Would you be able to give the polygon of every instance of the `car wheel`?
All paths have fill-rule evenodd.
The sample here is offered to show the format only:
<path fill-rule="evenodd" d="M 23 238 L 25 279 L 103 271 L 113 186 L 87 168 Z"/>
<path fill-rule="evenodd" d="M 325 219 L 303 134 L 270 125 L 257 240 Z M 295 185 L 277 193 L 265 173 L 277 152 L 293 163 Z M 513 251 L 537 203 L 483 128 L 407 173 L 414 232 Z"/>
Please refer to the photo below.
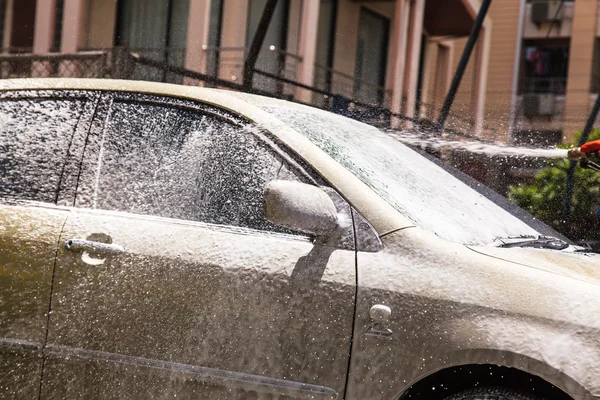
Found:
<path fill-rule="evenodd" d="M 526 393 L 504 388 L 474 388 L 476 389 L 471 389 L 457 393 L 443 399 L 445 400 L 543 400 L 543 399 Z"/>

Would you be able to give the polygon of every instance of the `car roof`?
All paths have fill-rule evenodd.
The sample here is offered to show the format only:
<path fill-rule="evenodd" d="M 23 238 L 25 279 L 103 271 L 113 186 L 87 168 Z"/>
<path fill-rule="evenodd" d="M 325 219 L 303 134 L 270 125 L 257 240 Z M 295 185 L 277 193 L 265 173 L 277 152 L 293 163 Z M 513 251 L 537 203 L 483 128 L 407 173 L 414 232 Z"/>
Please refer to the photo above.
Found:
<path fill-rule="evenodd" d="M 252 104 L 247 100 L 256 97 L 258 103 L 260 96 L 244 96 L 244 99 L 226 90 L 143 81 L 100 79 L 54 78 L 39 78 L 34 79 L 9 79 L 0 81 L 0 91 L 23 90 L 80 90 L 117 91 L 158 95 L 198 101 L 216 106 L 240 115 L 267 130 L 296 153 L 301 158 L 308 163 L 320 174 L 353 206 L 371 223 L 380 236 L 385 234 L 414 225 L 409 219 L 401 214 L 352 173 L 324 152 L 304 136 L 269 113 Z M 301 106 L 311 110 L 313 107 Z"/>

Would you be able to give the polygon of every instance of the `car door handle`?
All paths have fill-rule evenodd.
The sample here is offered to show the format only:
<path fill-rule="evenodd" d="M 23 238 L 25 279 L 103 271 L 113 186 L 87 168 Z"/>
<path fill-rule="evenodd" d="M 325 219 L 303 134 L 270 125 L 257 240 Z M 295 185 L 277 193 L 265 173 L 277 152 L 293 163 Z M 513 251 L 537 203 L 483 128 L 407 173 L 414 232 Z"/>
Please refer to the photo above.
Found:
<path fill-rule="evenodd" d="M 70 251 L 77 252 L 86 252 L 98 254 L 103 255 L 118 254 L 124 252 L 124 248 L 122 246 L 114 244 L 109 244 L 87 240 L 79 239 L 70 239 L 65 242 L 65 248 Z"/>

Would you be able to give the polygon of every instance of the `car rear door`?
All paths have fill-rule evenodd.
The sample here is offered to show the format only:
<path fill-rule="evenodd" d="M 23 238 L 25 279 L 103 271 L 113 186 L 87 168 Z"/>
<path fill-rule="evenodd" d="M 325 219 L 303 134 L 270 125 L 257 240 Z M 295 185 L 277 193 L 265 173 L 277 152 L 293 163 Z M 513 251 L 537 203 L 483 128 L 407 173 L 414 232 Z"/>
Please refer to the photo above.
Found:
<path fill-rule="evenodd" d="M 317 177 L 280 150 L 264 134 L 222 110 L 200 104 L 152 96 L 115 94 L 114 98 L 106 94 L 96 117 L 106 125 L 89 134 L 75 207 L 64 228 L 58 254 L 47 350 L 49 354 L 43 384 L 43 398 L 156 398 L 173 397 L 219 399 L 235 398 L 332 399 L 344 392 L 349 357 L 355 298 L 355 255 L 349 206 L 330 190 L 342 214 L 347 214 L 347 251 L 313 245 L 307 236 L 274 226 L 262 217 L 262 189 L 274 178 L 322 184 Z"/>
<path fill-rule="evenodd" d="M 3 399 L 38 399 L 43 365 L 43 350 L 46 338 L 48 314 L 54 265 L 60 232 L 67 218 L 67 209 L 58 205 L 74 201 L 73 162 L 78 163 L 95 104 L 94 93 L 72 92 L 22 91 L 0 93 L 0 392 Z"/>

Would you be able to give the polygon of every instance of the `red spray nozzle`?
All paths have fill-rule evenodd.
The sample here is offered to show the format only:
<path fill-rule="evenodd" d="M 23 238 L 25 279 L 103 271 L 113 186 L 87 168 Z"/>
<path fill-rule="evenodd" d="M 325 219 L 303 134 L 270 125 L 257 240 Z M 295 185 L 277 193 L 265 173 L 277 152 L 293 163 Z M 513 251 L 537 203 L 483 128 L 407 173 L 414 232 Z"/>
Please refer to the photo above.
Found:
<path fill-rule="evenodd" d="M 591 141 L 584 144 L 580 147 L 580 151 L 587 154 L 595 152 L 600 150 L 600 140 L 593 140 L 595 141 Z"/>
<path fill-rule="evenodd" d="M 574 160 L 587 159 L 589 154 L 595 152 L 600 151 L 600 140 L 594 140 L 584 144 L 580 147 L 576 147 L 568 150 L 568 157 Z"/>

